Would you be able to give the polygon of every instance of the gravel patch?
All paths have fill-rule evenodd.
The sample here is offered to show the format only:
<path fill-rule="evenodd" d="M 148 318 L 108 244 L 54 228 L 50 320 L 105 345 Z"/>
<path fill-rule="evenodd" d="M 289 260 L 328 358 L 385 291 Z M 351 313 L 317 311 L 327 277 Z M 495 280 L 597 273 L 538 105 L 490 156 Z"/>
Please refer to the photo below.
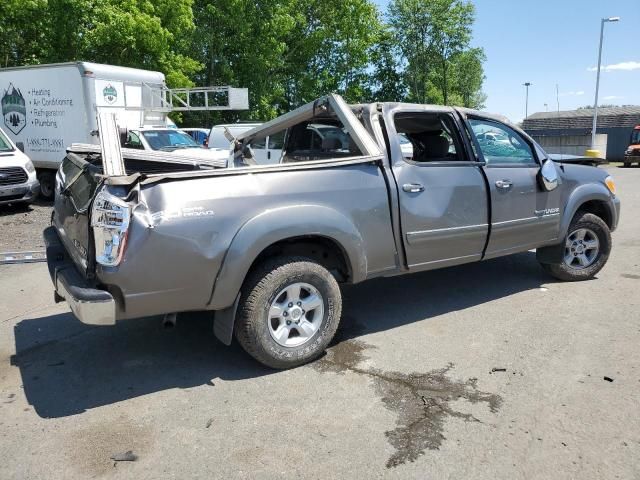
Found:
<path fill-rule="evenodd" d="M 14 252 L 38 250 L 44 250 L 44 242 L 42 236 L 42 232 L 50 223 L 51 214 L 53 207 L 53 203 L 37 200 L 34 204 L 28 205 L 16 204 L 18 205 L 0 205 L 0 252 Z"/>

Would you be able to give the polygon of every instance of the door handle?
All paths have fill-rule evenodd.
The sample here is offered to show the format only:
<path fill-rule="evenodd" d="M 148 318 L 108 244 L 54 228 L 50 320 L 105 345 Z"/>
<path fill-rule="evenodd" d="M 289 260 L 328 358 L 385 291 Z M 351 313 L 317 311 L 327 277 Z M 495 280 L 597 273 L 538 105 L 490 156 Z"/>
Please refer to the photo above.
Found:
<path fill-rule="evenodd" d="M 499 180 L 495 182 L 496 187 L 500 188 L 501 189 L 508 189 L 512 187 L 513 185 L 513 183 L 509 180 Z"/>
<path fill-rule="evenodd" d="M 422 192 L 426 189 L 423 185 L 415 183 L 411 183 L 409 184 L 404 184 L 402 188 L 403 188 L 403 191 L 410 193 L 418 193 Z"/>

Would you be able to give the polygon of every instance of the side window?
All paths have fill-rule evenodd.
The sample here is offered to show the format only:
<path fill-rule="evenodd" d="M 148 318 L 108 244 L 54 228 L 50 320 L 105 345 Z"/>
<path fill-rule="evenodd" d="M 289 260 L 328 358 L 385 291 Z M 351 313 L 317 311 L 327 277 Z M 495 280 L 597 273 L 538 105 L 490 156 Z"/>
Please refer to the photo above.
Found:
<path fill-rule="evenodd" d="M 399 142 L 401 147 L 403 158 L 419 163 L 450 161 L 461 161 L 465 160 L 454 122 L 448 114 L 411 112 L 397 114 L 394 120 Z"/>
<path fill-rule="evenodd" d="M 139 137 L 136 133 L 130 132 L 128 132 L 127 140 L 125 144 L 123 145 L 125 148 L 138 149 L 144 149 L 144 147 Z"/>
<path fill-rule="evenodd" d="M 335 119 L 317 119 L 307 122 L 303 122 L 292 127 L 287 136 L 287 143 L 281 163 L 286 163 L 345 158 L 363 155 L 360 150 L 340 122 Z"/>
<path fill-rule="evenodd" d="M 532 163 L 536 163 L 535 157 L 531 148 L 521 135 L 506 125 L 496 122 L 486 120 L 470 119 L 469 121 L 471 128 L 486 161 L 488 165 L 513 164 L 527 165 Z"/>
<path fill-rule="evenodd" d="M 268 148 L 270 149 L 283 150 L 284 138 L 286 130 L 277 133 L 270 136 L 269 139 Z"/>
<path fill-rule="evenodd" d="M 266 137 L 262 137 L 264 138 L 257 138 L 252 141 L 251 146 L 252 149 L 264 150 L 266 147 Z"/>

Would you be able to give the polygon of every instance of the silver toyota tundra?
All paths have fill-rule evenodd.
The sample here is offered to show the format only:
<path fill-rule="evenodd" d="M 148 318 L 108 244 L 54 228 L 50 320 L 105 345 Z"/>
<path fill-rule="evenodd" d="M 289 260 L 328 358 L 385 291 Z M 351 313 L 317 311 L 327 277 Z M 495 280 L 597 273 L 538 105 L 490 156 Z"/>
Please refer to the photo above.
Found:
<path fill-rule="evenodd" d="M 44 231 L 49 268 L 57 301 L 66 301 L 81 322 L 108 326 L 124 320 L 190 311 L 211 311 L 215 336 L 228 345 L 234 336 L 251 356 L 270 367 L 288 369 L 319 357 L 338 329 L 343 304 L 339 285 L 474 262 L 535 249 L 541 266 L 554 277 L 568 281 L 591 279 L 605 266 L 621 209 L 613 180 L 603 169 L 552 160 L 528 135 L 504 118 L 461 108 L 397 103 L 347 105 L 339 95 L 329 95 L 233 138 L 234 152 L 229 160 L 205 165 L 163 154 L 123 150 L 102 132 L 102 149 L 74 144 L 58 172 L 53 226 Z M 268 138 L 283 138 L 279 162 L 261 165 L 252 152 Z"/>

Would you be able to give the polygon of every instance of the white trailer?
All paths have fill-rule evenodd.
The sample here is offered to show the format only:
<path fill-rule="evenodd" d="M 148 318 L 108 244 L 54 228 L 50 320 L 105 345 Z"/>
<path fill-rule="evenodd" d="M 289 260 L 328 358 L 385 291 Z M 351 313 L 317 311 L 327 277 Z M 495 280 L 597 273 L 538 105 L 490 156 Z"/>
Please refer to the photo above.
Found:
<path fill-rule="evenodd" d="M 196 89 L 181 89 L 171 90 L 166 87 L 164 74 L 145 70 L 84 62 L 64 63 L 0 69 L 0 100 L 2 112 L 2 126 L 15 143 L 30 157 L 37 170 L 41 186 L 41 194 L 46 198 L 54 197 L 55 173 L 66 154 L 66 148 L 74 143 L 98 144 L 97 131 L 97 111 L 106 109 L 116 114 L 119 127 L 134 129 L 147 125 L 164 126 L 171 124 L 167 114 L 173 111 L 225 109 L 248 109 L 248 94 L 246 90 L 227 87 L 208 87 Z M 226 100 L 224 106 L 218 102 L 222 93 Z"/>

